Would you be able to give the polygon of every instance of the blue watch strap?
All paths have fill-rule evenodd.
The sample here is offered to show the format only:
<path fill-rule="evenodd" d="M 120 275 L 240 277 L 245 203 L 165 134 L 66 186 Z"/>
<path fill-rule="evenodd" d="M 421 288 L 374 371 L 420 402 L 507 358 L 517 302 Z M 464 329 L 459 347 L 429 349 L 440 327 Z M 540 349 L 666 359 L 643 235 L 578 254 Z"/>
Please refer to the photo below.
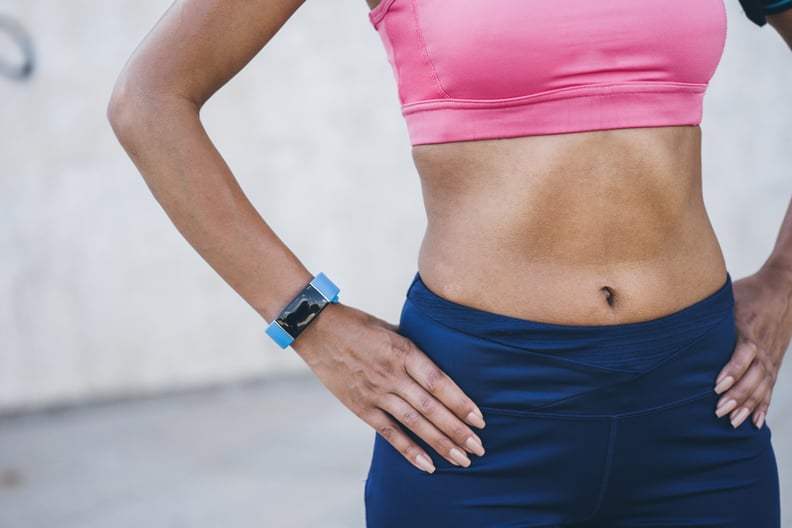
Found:
<path fill-rule="evenodd" d="M 281 328 L 276 319 L 268 326 L 266 330 L 266 334 L 270 336 L 280 348 L 284 349 L 291 345 L 294 340 L 294 338 Z"/>
<path fill-rule="evenodd" d="M 318 291 L 330 302 L 334 303 L 338 302 L 338 296 L 341 290 L 323 273 L 321 272 L 309 283 Z"/>
<path fill-rule="evenodd" d="M 281 348 L 287 348 L 315 319 L 328 304 L 338 302 L 338 296 L 340 289 L 327 277 L 323 273 L 319 273 L 287 306 L 267 327 L 266 332 Z"/>

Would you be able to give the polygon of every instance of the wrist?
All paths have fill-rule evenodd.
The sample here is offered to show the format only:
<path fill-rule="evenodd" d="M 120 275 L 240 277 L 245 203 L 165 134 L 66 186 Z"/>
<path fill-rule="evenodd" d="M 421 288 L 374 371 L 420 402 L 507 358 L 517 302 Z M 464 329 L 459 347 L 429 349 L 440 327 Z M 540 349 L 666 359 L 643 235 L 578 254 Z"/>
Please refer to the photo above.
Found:
<path fill-rule="evenodd" d="M 760 271 L 771 276 L 774 287 L 780 288 L 788 294 L 792 294 L 792 255 L 773 252 L 762 266 Z"/>
<path fill-rule="evenodd" d="M 288 277 L 278 278 L 278 280 L 267 283 L 262 281 L 258 287 L 258 302 L 252 305 L 256 312 L 268 323 L 276 319 L 283 309 L 286 306 L 292 301 L 313 278 L 313 275 L 305 269 L 301 269 L 293 273 L 289 273 Z"/>
<path fill-rule="evenodd" d="M 265 332 L 282 348 L 288 348 L 299 336 L 319 315 L 328 305 L 338 302 L 339 289 L 324 273 L 319 273 L 288 303 L 272 321 Z"/>

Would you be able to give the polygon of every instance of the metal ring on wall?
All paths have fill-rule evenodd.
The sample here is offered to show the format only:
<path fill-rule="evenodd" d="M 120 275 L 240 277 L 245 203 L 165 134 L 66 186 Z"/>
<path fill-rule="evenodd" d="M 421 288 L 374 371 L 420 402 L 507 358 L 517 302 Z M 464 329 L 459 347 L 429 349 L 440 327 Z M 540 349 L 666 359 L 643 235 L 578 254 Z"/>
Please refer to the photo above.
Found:
<path fill-rule="evenodd" d="M 31 36 L 19 22 L 7 16 L 0 15 L 0 34 L 6 33 L 19 49 L 21 53 L 22 61 L 12 61 L 0 56 L 0 75 L 19 80 L 23 80 L 28 78 L 33 74 L 35 63 L 35 55 Z"/>

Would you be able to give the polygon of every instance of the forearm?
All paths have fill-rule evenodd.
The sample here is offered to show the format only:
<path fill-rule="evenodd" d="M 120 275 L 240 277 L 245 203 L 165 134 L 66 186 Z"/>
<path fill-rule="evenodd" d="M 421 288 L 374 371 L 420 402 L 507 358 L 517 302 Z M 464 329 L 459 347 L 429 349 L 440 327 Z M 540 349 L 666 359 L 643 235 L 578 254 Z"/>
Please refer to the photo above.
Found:
<path fill-rule="evenodd" d="M 206 261 L 252 306 L 267 320 L 272 320 L 283 306 L 301 290 L 310 279 L 310 274 L 261 218 L 244 194 L 225 162 L 212 143 L 200 122 L 196 105 L 187 99 L 176 97 L 159 97 L 115 94 L 109 110 L 111 123 L 120 141 L 136 165 L 154 195 L 179 231 Z"/>
<path fill-rule="evenodd" d="M 786 286 L 792 295 L 792 199 L 789 204 L 778 234 L 775 245 L 765 265 L 766 266 L 778 270 L 782 272 L 781 276 L 786 278 Z"/>
<path fill-rule="evenodd" d="M 780 276 L 786 278 L 784 285 L 792 296 L 792 200 L 791 200 L 782 223 L 774 248 L 764 267 L 782 272 Z M 768 23 L 775 29 L 792 50 L 792 9 L 776 14 L 767 16 Z"/>

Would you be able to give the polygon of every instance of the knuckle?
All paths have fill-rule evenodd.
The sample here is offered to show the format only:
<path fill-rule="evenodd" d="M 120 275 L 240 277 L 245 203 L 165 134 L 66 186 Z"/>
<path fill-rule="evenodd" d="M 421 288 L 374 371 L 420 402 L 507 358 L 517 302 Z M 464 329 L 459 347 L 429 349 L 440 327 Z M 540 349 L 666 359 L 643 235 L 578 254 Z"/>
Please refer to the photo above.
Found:
<path fill-rule="evenodd" d="M 427 389 L 434 394 L 441 388 L 443 378 L 443 374 L 438 368 L 432 368 L 428 369 L 424 376 L 424 379 Z"/>
<path fill-rule="evenodd" d="M 401 414 L 401 422 L 406 426 L 411 429 L 417 425 L 419 421 L 419 415 L 414 409 L 410 409 Z"/>
<path fill-rule="evenodd" d="M 387 335 L 389 341 L 388 345 L 390 349 L 395 356 L 405 360 L 411 352 L 412 346 L 409 341 L 400 335 L 391 333 Z"/>
<path fill-rule="evenodd" d="M 390 423 L 389 423 L 379 425 L 376 429 L 379 434 L 384 438 L 390 442 L 394 440 L 399 432 L 395 425 Z"/>
<path fill-rule="evenodd" d="M 419 408 L 423 413 L 428 414 L 432 412 L 436 408 L 435 400 L 430 397 L 425 397 L 420 400 L 419 404 Z"/>

